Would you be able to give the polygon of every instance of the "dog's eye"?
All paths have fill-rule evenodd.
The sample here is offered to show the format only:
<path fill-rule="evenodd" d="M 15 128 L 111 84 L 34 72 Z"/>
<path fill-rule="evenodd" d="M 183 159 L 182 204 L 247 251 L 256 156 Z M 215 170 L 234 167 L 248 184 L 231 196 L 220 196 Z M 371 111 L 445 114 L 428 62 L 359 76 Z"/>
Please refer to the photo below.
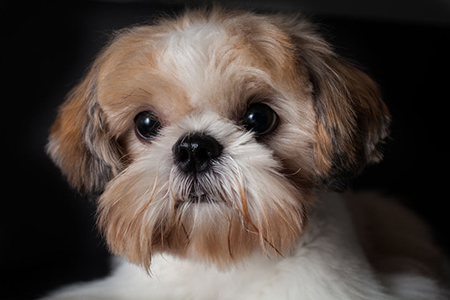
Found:
<path fill-rule="evenodd" d="M 246 129 L 253 131 L 257 135 L 261 136 L 269 133 L 277 127 L 279 118 L 278 116 L 268 105 L 260 103 L 257 103 L 250 105 L 243 119 L 243 124 Z"/>
<path fill-rule="evenodd" d="M 161 125 L 159 120 L 157 116 L 153 112 L 149 111 L 143 111 L 138 113 L 134 119 L 136 135 L 140 138 L 144 140 L 150 140 L 154 138 L 158 133 L 159 128 L 160 129 Z"/>

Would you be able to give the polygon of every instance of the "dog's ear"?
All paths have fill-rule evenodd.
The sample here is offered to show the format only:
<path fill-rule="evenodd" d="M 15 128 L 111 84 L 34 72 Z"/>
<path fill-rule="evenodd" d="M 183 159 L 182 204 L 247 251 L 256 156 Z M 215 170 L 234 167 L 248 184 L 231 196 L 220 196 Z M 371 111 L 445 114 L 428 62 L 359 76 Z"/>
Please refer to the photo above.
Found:
<path fill-rule="evenodd" d="M 100 63 L 98 59 L 93 65 L 86 77 L 69 93 L 67 99 L 59 109 L 57 117 L 50 131 L 49 141 L 47 145 L 47 152 L 66 177 L 69 183 L 81 192 L 89 194 L 97 194 L 102 192 L 106 184 L 114 174 L 120 170 L 120 161 L 119 148 L 116 141 L 108 135 L 108 127 L 105 121 L 104 114 L 98 103 L 96 94 L 97 86 L 97 70 Z"/>
<path fill-rule="evenodd" d="M 382 158 L 381 147 L 389 133 L 390 116 L 387 108 L 382 100 L 380 92 L 377 86 L 369 76 L 348 62 L 335 55 L 327 43 L 313 32 L 296 33 L 296 44 L 302 65 L 306 66 L 312 86 L 314 106 L 317 117 L 317 131 L 314 155 L 320 178 L 329 188 L 339 191 L 343 190 L 352 178 L 360 172 L 366 164 L 379 162 Z"/>

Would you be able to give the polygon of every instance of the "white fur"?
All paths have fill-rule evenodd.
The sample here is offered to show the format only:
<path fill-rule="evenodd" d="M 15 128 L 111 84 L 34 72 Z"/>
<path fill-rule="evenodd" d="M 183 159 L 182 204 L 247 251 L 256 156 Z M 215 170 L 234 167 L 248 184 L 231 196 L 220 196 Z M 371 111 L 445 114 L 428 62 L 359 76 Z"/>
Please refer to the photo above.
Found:
<path fill-rule="evenodd" d="M 323 197 L 305 232 L 293 253 L 283 258 L 268 258 L 260 254 L 248 258 L 243 266 L 239 266 L 227 271 L 219 271 L 212 266 L 207 266 L 189 261 L 180 260 L 167 255 L 157 255 L 153 260 L 151 278 L 144 270 L 115 257 L 116 267 L 113 273 L 107 278 L 87 283 L 73 285 L 62 289 L 43 299 L 47 300 L 92 299 L 160 300 L 171 299 L 177 300 L 186 299 L 200 300 L 205 299 L 247 299 L 305 299 L 324 300 L 347 299 L 395 300 L 399 299 L 412 300 L 445 300 L 450 296 L 443 291 L 431 279 L 406 274 L 388 275 L 376 275 L 371 269 L 360 248 L 344 202 L 337 194 L 329 194 Z"/>

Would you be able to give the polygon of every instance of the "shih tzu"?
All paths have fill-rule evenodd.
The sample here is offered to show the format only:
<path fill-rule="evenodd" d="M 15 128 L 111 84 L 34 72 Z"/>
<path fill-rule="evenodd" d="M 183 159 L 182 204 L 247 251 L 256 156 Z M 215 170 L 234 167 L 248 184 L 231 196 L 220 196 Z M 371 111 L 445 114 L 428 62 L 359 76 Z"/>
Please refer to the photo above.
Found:
<path fill-rule="evenodd" d="M 212 9 L 186 12 L 175 19 L 161 19 L 153 25 L 138 26 L 120 31 L 100 54 L 81 83 L 73 89 L 60 109 L 49 138 L 48 153 L 73 187 L 97 198 L 99 227 L 111 252 L 122 258 L 115 258 L 116 268 L 109 277 L 92 282 L 69 286 L 51 294 L 46 299 L 273 299 L 448 299 L 440 280 L 443 276 L 441 256 L 426 226 L 412 213 L 391 201 L 370 196 L 340 195 L 331 191 L 339 191 L 368 164 L 380 161 L 383 142 L 387 136 L 390 116 L 375 83 L 366 74 L 336 55 L 312 24 L 298 16 L 268 15 Z"/>

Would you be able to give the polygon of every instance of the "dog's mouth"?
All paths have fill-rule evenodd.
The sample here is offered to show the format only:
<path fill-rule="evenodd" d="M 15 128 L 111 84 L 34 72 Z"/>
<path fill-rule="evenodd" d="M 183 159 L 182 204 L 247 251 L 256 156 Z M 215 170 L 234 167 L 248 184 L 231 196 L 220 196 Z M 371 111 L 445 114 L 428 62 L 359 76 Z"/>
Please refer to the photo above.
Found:
<path fill-rule="evenodd" d="M 204 192 L 194 191 L 189 194 L 187 198 L 187 202 L 197 204 L 204 204 L 202 203 L 210 204 L 217 201 L 210 197 Z"/>
<path fill-rule="evenodd" d="M 224 202 L 221 200 L 217 199 L 217 196 L 214 196 L 215 192 L 213 191 L 208 191 L 206 187 L 202 186 L 198 181 L 194 181 L 191 186 L 185 189 L 186 191 L 183 196 L 178 199 L 179 204 L 208 204 Z"/>
<path fill-rule="evenodd" d="M 187 208 L 188 207 L 192 205 L 209 205 L 214 204 L 225 203 L 205 193 L 201 194 L 197 193 L 191 193 L 186 196 L 182 198 L 177 199 L 175 206 L 175 209 L 179 209 L 183 207 Z"/>

